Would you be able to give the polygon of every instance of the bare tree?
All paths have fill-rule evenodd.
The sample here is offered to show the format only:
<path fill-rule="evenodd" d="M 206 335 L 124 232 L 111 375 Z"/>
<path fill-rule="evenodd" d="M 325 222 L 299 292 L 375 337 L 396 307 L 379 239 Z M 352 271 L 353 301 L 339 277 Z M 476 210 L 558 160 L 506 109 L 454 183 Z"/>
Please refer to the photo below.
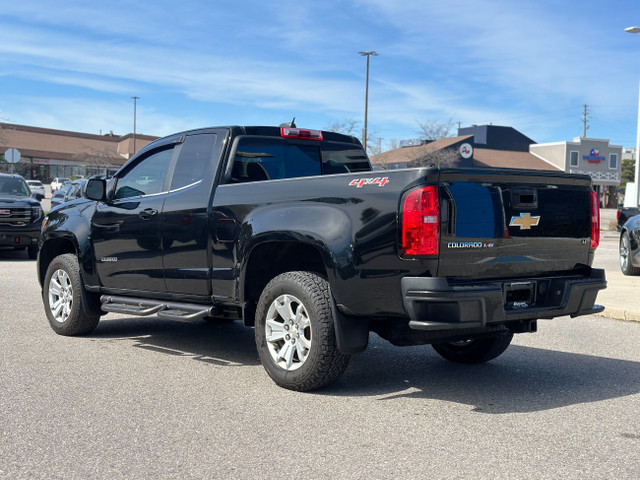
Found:
<path fill-rule="evenodd" d="M 336 121 L 333 123 L 326 126 L 323 130 L 349 135 L 356 136 L 360 129 L 359 125 L 361 122 L 350 117 L 342 120 L 343 121 Z"/>
<path fill-rule="evenodd" d="M 409 166 L 412 167 L 427 166 L 450 167 L 455 166 L 459 161 L 460 157 L 457 149 L 453 148 L 446 148 L 444 149 L 426 153 L 420 157 L 412 161 Z"/>
<path fill-rule="evenodd" d="M 447 120 L 448 121 L 440 122 L 435 120 L 423 122 L 418 121 L 417 123 L 419 128 L 418 133 L 425 136 L 423 137 L 428 140 L 436 140 L 448 137 L 455 124 L 452 117 Z"/>
<path fill-rule="evenodd" d="M 374 131 L 375 132 L 369 131 L 367 135 L 367 155 L 379 155 L 382 151 L 382 138 L 380 138 L 378 132 Z"/>
<path fill-rule="evenodd" d="M 360 126 L 361 122 L 350 117 L 325 126 L 324 130 L 354 136 L 362 142 L 364 133 Z M 366 150 L 369 155 L 376 155 L 382 152 L 382 140 L 379 136 L 378 132 L 374 131 L 368 131 L 367 136 L 367 146 Z"/>
<path fill-rule="evenodd" d="M 105 171 L 109 168 L 113 168 L 119 164 L 120 157 L 115 152 L 115 151 L 107 147 L 99 149 L 85 145 L 85 150 L 75 154 L 73 159 L 84 165 L 88 170 L 101 171 Z"/>
<path fill-rule="evenodd" d="M 387 150 L 394 150 L 400 148 L 400 142 L 398 139 L 392 138 L 394 139 L 390 139 L 387 144 Z"/>

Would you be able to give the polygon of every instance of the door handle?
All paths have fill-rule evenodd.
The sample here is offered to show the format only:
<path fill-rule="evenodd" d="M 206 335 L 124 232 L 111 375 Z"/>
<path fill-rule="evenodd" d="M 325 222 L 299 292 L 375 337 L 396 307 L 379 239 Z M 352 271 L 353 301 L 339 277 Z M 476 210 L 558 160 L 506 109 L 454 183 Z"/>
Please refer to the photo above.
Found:
<path fill-rule="evenodd" d="M 139 213 L 139 217 L 145 220 L 147 220 L 158 214 L 157 210 L 150 208 L 146 208 L 148 209 L 143 210 Z"/>

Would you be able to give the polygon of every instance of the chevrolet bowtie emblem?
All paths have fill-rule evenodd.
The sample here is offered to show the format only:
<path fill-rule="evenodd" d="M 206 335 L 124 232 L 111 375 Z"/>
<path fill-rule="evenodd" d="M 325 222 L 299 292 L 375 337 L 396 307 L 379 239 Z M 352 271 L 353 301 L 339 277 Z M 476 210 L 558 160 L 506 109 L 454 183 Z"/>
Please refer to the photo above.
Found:
<path fill-rule="evenodd" d="M 516 217 L 512 217 L 509 226 L 512 227 L 518 227 L 522 230 L 526 230 L 531 229 L 532 226 L 538 226 L 540 220 L 540 216 L 533 216 L 529 213 L 523 213 Z"/>

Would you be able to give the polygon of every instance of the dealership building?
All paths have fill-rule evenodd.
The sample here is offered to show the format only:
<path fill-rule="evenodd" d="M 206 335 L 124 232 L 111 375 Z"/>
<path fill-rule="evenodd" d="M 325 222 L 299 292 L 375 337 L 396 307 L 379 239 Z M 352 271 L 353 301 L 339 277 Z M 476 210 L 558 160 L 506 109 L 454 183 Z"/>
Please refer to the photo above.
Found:
<path fill-rule="evenodd" d="M 609 140 L 579 137 L 570 142 L 560 142 L 540 144 L 532 144 L 529 149 L 530 153 L 554 165 L 568 173 L 589 175 L 592 179 L 594 188 L 599 195 L 603 205 L 612 208 L 617 206 L 616 191 L 621 182 L 621 167 L 623 150 L 622 146 L 610 145 Z"/>
<path fill-rule="evenodd" d="M 20 151 L 20 161 L 13 166 L 13 171 L 29 179 L 38 179 L 47 183 L 56 177 L 73 177 L 112 174 L 130 158 L 137 151 L 158 137 L 136 134 L 116 135 L 112 132 L 102 135 L 75 132 L 4 123 L 0 123 L 0 172 L 10 172 L 12 166 L 2 157 L 8 149 L 12 148 Z"/>

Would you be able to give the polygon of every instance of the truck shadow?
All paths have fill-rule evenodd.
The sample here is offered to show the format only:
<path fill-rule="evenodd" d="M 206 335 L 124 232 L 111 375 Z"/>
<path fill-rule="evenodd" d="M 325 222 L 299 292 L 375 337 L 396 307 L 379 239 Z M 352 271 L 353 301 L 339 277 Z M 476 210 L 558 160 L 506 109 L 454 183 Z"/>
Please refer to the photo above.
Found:
<path fill-rule="evenodd" d="M 25 262 L 31 262 L 35 263 L 35 259 L 29 259 L 28 255 L 26 250 L 16 250 L 12 248 L 0 248 L 0 260 L 7 260 Z"/>
<path fill-rule="evenodd" d="M 216 324 L 203 321 L 183 323 L 160 320 L 155 317 L 143 318 L 136 317 L 132 318 L 110 319 L 101 320 L 96 330 L 89 338 L 96 340 L 102 339 L 132 342 L 133 347 L 174 356 L 191 357 L 195 360 L 222 366 L 247 366 L 260 365 L 259 358 L 255 347 L 253 329 L 247 328 L 240 322 Z"/>
<path fill-rule="evenodd" d="M 485 364 L 475 365 L 456 364 L 443 359 L 429 346 L 398 349 L 392 356 L 383 341 L 372 338 L 369 349 L 359 356 L 354 356 L 346 373 L 337 383 L 318 393 L 322 395 L 351 396 L 380 396 L 380 402 L 401 398 L 422 400 L 433 399 L 468 405 L 476 412 L 492 414 L 522 413 L 548 410 L 578 404 L 595 402 L 640 394 L 640 362 L 571 353 L 513 345 L 499 358 Z"/>
<path fill-rule="evenodd" d="M 476 412 L 490 414 L 522 413 L 540 411 L 624 397 L 640 393 L 640 362 L 513 345 L 499 358 L 489 363 L 478 365 L 457 364 L 444 360 L 429 346 L 399 348 L 390 345 L 372 333 L 369 346 L 365 352 L 353 356 L 345 374 L 335 383 L 323 389 L 303 395 L 346 397 L 379 397 L 378 401 L 391 401 L 399 399 L 436 400 L 468 405 Z M 237 367 L 248 366 L 259 367 L 260 363 L 254 342 L 253 329 L 244 327 L 241 322 L 222 324 L 210 324 L 206 322 L 180 323 L 145 317 L 103 319 L 90 339 L 94 341 L 128 341 L 135 348 L 176 356 L 185 357 L 219 366 Z M 412 414 L 419 415 L 424 404 L 418 402 Z"/>

